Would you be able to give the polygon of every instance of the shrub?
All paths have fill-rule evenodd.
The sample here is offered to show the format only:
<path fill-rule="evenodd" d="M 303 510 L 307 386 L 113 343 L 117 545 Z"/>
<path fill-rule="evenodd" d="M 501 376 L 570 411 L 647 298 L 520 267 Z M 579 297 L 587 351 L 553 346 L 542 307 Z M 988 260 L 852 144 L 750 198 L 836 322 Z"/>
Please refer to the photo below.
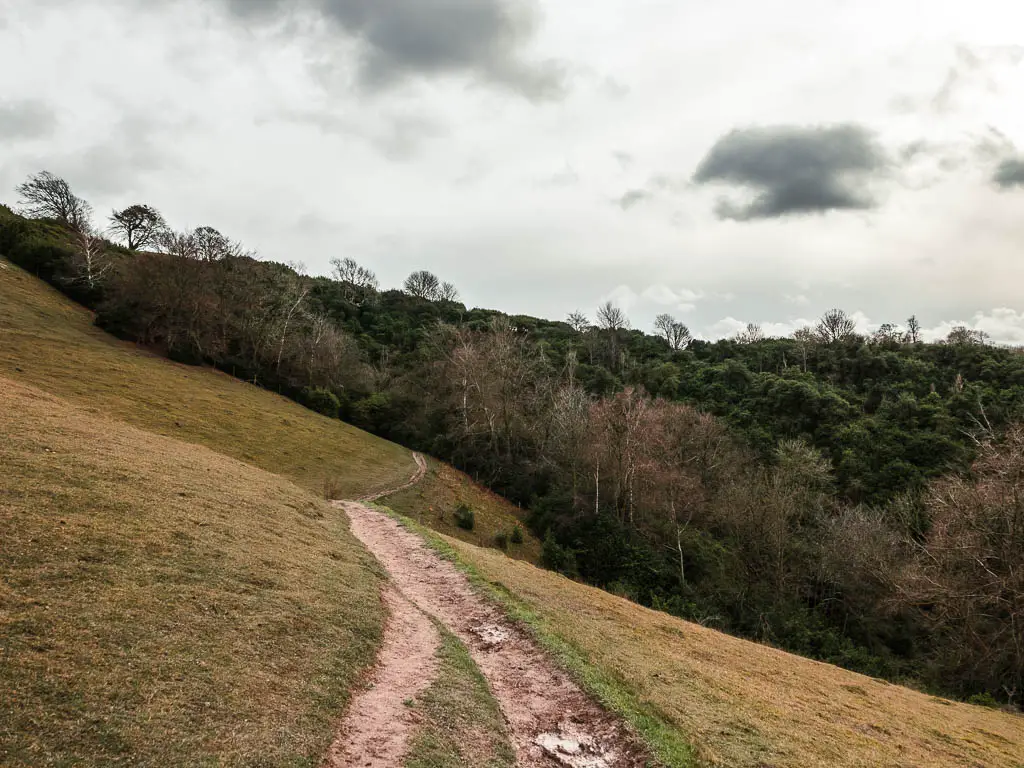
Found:
<path fill-rule="evenodd" d="M 475 515 L 473 510 L 466 504 L 460 504 L 456 509 L 454 513 L 455 522 L 458 527 L 471 532 L 475 526 Z"/>
<path fill-rule="evenodd" d="M 518 524 L 513 527 L 510 537 L 511 543 L 516 544 L 522 544 L 524 541 L 524 533 L 521 527 Z"/>
<path fill-rule="evenodd" d="M 542 563 L 545 567 L 571 577 L 578 576 L 578 569 L 576 559 L 576 555 L 574 551 L 559 544 L 549 528 L 543 543 L 541 555 Z"/>
<path fill-rule="evenodd" d="M 498 533 L 494 537 L 494 543 L 496 547 L 502 550 L 507 550 L 509 545 L 509 535 L 503 531 Z"/>
<path fill-rule="evenodd" d="M 338 418 L 340 407 L 340 402 L 337 396 L 332 392 L 326 389 L 320 388 L 306 388 L 302 390 L 299 400 L 302 404 L 308 408 L 331 418 Z"/>
<path fill-rule="evenodd" d="M 993 708 L 999 708 L 999 703 L 988 691 L 971 695 L 966 701 L 970 704 Z"/>

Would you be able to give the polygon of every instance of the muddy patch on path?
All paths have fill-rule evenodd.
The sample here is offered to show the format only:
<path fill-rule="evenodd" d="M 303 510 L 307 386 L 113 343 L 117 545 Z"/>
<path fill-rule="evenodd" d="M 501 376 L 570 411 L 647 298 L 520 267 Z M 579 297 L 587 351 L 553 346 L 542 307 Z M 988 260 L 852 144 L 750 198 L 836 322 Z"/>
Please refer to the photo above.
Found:
<path fill-rule="evenodd" d="M 419 715 L 407 704 L 425 690 L 436 676 L 438 663 L 436 655 L 441 639 L 438 630 L 427 616 L 393 587 L 388 586 L 382 596 L 388 610 L 383 642 L 376 664 L 365 689 L 357 693 L 350 702 L 346 717 L 326 761 L 327 768 L 393 768 L 400 766 L 408 748 L 409 740 L 419 724 Z"/>
<path fill-rule="evenodd" d="M 524 768 L 642 768 L 650 757 L 619 720 L 596 704 L 521 630 L 507 619 L 502 611 L 474 591 L 463 574 L 427 546 L 420 537 L 386 515 L 357 502 L 335 502 L 349 515 L 352 531 L 387 569 L 395 585 L 410 601 L 442 623 L 468 647 L 472 657 L 487 680 L 507 722 L 518 765 Z"/>

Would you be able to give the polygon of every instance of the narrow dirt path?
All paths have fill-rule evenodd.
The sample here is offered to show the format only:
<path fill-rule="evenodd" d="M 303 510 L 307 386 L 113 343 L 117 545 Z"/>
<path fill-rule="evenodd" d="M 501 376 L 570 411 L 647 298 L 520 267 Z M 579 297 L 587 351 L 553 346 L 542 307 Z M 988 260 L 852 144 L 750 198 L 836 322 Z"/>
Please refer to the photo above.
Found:
<path fill-rule="evenodd" d="M 352 531 L 386 568 L 398 590 L 421 610 L 437 619 L 465 643 L 503 710 L 520 768 L 639 768 L 647 764 L 647 754 L 616 718 L 605 712 L 554 664 L 533 640 L 507 619 L 500 610 L 475 592 L 465 577 L 449 562 L 441 558 L 418 537 L 389 517 L 359 502 L 335 502 L 350 518 Z M 353 702 L 352 717 L 359 717 L 358 702 Z"/>
<path fill-rule="evenodd" d="M 372 502 L 404 490 L 415 485 L 421 481 L 425 474 L 427 469 L 427 464 L 425 458 L 419 452 L 413 452 L 412 454 L 417 467 L 409 481 L 397 487 L 388 489 L 366 496 L 360 498 L 359 502 Z"/>
<path fill-rule="evenodd" d="M 332 768 L 394 768 L 400 765 L 406 753 L 409 739 L 418 724 L 417 712 L 406 704 L 423 692 L 434 679 L 438 663 L 436 655 L 441 639 L 436 627 L 427 616 L 392 586 L 388 586 L 381 595 L 389 613 L 383 643 L 373 672 L 366 688 L 358 693 L 350 703 L 347 716 L 327 757 L 326 765 Z"/>

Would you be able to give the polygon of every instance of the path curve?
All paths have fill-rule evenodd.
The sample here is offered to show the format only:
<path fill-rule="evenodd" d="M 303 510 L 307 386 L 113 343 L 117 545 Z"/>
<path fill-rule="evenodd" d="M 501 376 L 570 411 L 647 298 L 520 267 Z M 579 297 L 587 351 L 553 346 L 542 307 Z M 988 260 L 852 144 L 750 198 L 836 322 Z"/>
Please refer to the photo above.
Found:
<path fill-rule="evenodd" d="M 617 718 L 604 711 L 549 659 L 532 638 L 511 622 L 499 608 L 475 592 L 464 575 L 450 562 L 439 557 L 418 535 L 401 526 L 396 520 L 359 502 L 334 502 L 348 514 L 353 532 L 386 568 L 396 588 L 422 611 L 440 621 L 466 645 L 488 683 L 503 712 L 520 768 L 641 768 L 648 763 L 648 755 Z M 359 717 L 353 701 L 352 717 Z"/>
<path fill-rule="evenodd" d="M 421 694 L 436 676 L 438 664 L 436 654 L 441 642 L 440 634 L 429 618 L 391 585 L 383 590 L 382 597 L 388 612 L 381 649 L 366 688 L 355 695 L 349 705 L 348 714 L 329 752 L 326 763 L 330 768 L 393 768 L 400 765 L 407 751 L 409 739 L 418 724 L 417 712 L 406 703 Z"/>
<path fill-rule="evenodd" d="M 417 452 L 411 452 L 417 467 L 410 479 L 405 483 L 397 487 L 386 489 L 370 495 L 358 498 L 360 502 L 372 502 L 407 489 L 419 483 L 425 475 L 427 468 L 427 464 L 423 455 Z"/>

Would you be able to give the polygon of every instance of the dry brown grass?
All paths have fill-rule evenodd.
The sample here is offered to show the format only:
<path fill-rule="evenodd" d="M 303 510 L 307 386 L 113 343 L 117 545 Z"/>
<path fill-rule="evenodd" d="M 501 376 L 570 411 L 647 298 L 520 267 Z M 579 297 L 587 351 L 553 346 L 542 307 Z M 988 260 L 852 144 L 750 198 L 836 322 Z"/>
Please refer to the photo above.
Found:
<path fill-rule="evenodd" d="M 0 258 L 0 333 L 0 375 L 52 392 L 101 417 L 119 419 L 149 431 L 196 443 L 259 467 L 288 477 L 321 495 L 328 484 L 339 497 L 353 498 L 404 482 L 416 468 L 406 449 L 304 408 L 287 399 L 213 370 L 175 364 L 128 343 L 121 342 L 92 326 L 92 314 L 17 267 Z"/>
<path fill-rule="evenodd" d="M 281 478 L 205 449 L 81 412 L 67 401 L 0 377 L 0 689 L 0 766 L 105 765 L 120 761 L 132 765 L 317 765 L 325 752 L 355 676 L 373 658 L 381 629 L 380 570 L 347 529 L 342 517 L 317 497 Z"/>
<path fill-rule="evenodd" d="M 589 662 L 620 683 L 642 703 L 653 706 L 688 739 L 703 764 L 750 768 L 871 767 L 879 766 L 1020 768 L 1024 763 L 1024 717 L 933 697 L 691 624 L 484 549 L 449 539 L 461 558 L 487 580 L 503 586 L 529 605 L 548 632 L 577 648 Z"/>
<path fill-rule="evenodd" d="M 524 541 L 518 545 L 510 543 L 506 552 L 511 557 L 536 564 L 540 562 L 541 543 L 527 528 L 520 518 L 521 510 L 506 499 L 480 486 L 465 474 L 443 463 L 428 458 L 428 470 L 422 481 L 409 489 L 385 497 L 379 502 L 395 511 L 443 534 L 483 547 L 494 547 L 497 533 L 509 534 L 517 523 L 523 532 Z M 474 510 L 475 524 L 473 531 L 462 530 L 455 524 L 454 511 L 461 504 L 465 504 Z"/>

